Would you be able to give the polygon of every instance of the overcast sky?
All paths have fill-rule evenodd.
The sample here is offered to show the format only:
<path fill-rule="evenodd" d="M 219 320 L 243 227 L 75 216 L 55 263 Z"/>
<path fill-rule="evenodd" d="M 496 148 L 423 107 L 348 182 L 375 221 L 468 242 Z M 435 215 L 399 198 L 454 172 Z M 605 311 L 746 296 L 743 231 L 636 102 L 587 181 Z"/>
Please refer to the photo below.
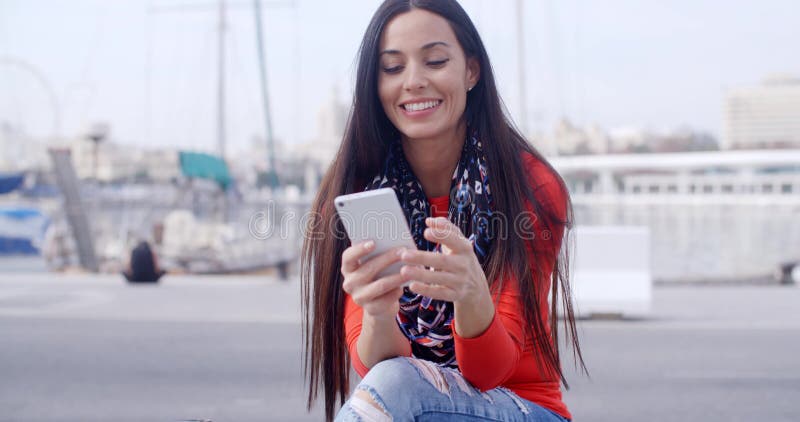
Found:
<path fill-rule="evenodd" d="M 756 84 L 771 73 L 799 74 L 800 2 L 793 0 L 725 1 L 563 0 L 527 0 L 524 13 L 529 127 L 549 132 L 560 115 L 580 124 L 596 123 L 606 128 L 634 126 L 661 130 L 684 125 L 720 135 L 722 99 L 726 88 Z M 39 73 L 56 97 L 61 136 L 77 136 L 95 121 L 109 122 L 116 141 L 152 146 L 165 145 L 212 151 L 216 144 L 217 7 L 214 1 L 176 0 L 0 0 L 0 119 L 39 138 L 55 131 L 54 112 L 46 90 L 33 74 Z M 356 49 L 378 0 L 296 0 L 296 8 L 272 7 L 263 0 L 270 97 L 276 136 L 286 142 L 309 141 L 316 133 L 317 113 L 336 87 L 343 103 L 350 96 Z M 228 138 L 231 149 L 242 149 L 263 129 L 252 1 L 229 2 L 227 45 Z M 514 0 L 463 0 L 463 4 L 483 35 L 506 103 L 514 119 L 520 121 Z"/>

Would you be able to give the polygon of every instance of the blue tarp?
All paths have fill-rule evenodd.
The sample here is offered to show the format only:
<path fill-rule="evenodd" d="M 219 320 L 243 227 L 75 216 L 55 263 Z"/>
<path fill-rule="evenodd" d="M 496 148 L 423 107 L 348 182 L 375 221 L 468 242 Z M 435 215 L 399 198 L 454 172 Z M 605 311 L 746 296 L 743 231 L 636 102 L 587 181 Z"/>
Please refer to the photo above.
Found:
<path fill-rule="evenodd" d="M 219 184 L 222 189 L 227 189 L 232 180 L 227 165 L 223 160 L 216 156 L 208 154 L 181 151 L 179 156 L 181 169 L 184 176 L 191 178 L 198 178 L 212 180 Z"/>
<path fill-rule="evenodd" d="M 25 179 L 24 174 L 20 173 L 0 173 L 0 194 L 5 194 L 15 190 L 21 186 Z"/>

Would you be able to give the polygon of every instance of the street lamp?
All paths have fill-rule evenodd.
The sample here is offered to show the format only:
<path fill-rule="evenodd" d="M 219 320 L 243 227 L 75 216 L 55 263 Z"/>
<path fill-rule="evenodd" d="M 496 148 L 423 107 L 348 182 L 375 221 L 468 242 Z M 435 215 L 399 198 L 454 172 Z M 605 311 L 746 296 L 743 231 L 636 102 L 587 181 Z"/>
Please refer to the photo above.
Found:
<path fill-rule="evenodd" d="M 90 129 L 87 138 L 93 142 L 93 177 L 95 182 L 99 181 L 98 176 L 98 157 L 99 143 L 103 141 L 109 135 L 109 126 L 105 123 L 95 123 Z"/>

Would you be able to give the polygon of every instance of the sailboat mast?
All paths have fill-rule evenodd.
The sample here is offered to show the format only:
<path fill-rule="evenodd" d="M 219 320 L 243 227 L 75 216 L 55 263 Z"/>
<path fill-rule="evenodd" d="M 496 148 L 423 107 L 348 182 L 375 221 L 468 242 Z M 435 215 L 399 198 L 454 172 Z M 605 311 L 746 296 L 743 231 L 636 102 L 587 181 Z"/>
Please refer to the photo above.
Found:
<path fill-rule="evenodd" d="M 218 87 L 217 98 L 218 102 L 217 107 L 217 133 L 218 153 L 223 162 L 226 158 L 226 137 L 225 92 L 225 58 L 226 0 L 219 0 L 218 17 L 219 21 L 218 26 Z"/>
<path fill-rule="evenodd" d="M 270 186 L 274 188 L 278 186 L 278 182 L 277 171 L 275 161 L 275 152 L 273 130 L 271 119 L 271 113 L 269 101 L 267 77 L 266 72 L 266 59 L 264 51 L 262 23 L 261 18 L 261 0 L 254 0 L 254 7 L 256 30 L 256 34 L 259 64 L 259 73 L 261 84 L 261 94 L 263 105 L 264 118 L 266 133 L 267 150 L 269 167 L 268 174 Z"/>

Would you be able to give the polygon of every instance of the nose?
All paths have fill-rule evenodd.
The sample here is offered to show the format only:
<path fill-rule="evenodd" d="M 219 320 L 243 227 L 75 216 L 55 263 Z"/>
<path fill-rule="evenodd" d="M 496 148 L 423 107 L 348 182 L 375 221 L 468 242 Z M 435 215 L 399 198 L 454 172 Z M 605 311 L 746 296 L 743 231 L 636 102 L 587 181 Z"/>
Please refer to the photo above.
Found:
<path fill-rule="evenodd" d="M 424 70 L 421 66 L 410 64 L 406 67 L 406 72 L 404 84 L 403 88 L 407 91 L 411 91 L 421 89 L 427 87 L 428 83 L 428 80 Z"/>

